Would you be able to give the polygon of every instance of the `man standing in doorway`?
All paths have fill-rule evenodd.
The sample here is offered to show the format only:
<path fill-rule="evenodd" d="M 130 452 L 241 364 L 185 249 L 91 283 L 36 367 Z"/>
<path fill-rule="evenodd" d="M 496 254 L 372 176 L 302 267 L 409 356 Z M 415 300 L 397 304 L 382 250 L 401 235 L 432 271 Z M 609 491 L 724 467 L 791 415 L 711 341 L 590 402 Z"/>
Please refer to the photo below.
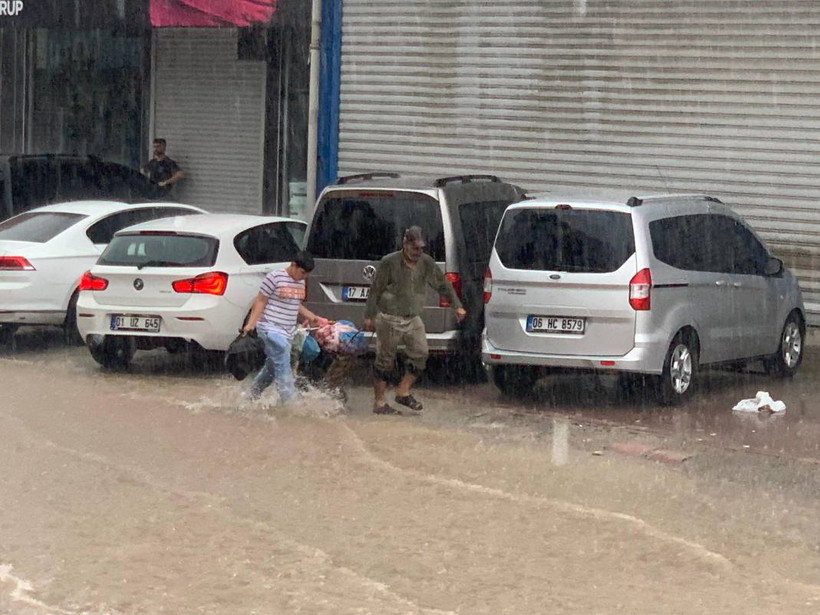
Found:
<path fill-rule="evenodd" d="M 167 141 L 162 138 L 156 138 L 153 142 L 153 150 L 154 156 L 145 166 L 140 169 L 141 173 L 157 186 L 158 195 L 163 197 L 168 196 L 171 190 L 171 186 L 183 177 L 183 172 L 175 161 L 166 155 Z"/>
<path fill-rule="evenodd" d="M 463 320 L 466 313 L 454 289 L 432 257 L 423 252 L 426 245 L 420 226 L 412 226 L 405 231 L 401 249 L 382 258 L 375 273 L 367 302 L 364 325 L 365 330 L 376 331 L 376 358 L 374 368 L 374 414 L 420 414 L 424 406 L 410 393 L 411 387 L 426 366 L 428 351 L 425 328 L 421 317 L 427 286 L 431 287 L 441 295 L 448 298 L 459 321 Z M 386 403 L 385 396 L 388 382 L 394 370 L 397 348 L 404 343 L 408 369 L 397 384 L 395 401 L 408 410 L 399 410 Z"/>

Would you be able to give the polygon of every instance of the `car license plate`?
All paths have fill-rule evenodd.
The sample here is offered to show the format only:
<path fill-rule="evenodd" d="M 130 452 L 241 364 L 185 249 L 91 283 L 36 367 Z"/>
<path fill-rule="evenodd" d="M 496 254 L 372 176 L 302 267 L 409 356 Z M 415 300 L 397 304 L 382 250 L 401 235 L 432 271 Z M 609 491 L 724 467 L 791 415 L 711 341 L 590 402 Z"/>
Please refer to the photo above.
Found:
<path fill-rule="evenodd" d="M 145 315 L 113 314 L 110 318 L 110 329 L 113 331 L 131 331 L 160 332 L 161 317 L 157 316 Z"/>
<path fill-rule="evenodd" d="M 343 286 L 343 300 L 348 301 L 366 301 L 369 294 L 369 286 Z"/>
<path fill-rule="evenodd" d="M 527 319 L 527 323 L 526 328 L 528 332 L 567 333 L 583 333 L 585 330 L 585 318 L 558 317 L 548 316 L 530 315 Z"/>

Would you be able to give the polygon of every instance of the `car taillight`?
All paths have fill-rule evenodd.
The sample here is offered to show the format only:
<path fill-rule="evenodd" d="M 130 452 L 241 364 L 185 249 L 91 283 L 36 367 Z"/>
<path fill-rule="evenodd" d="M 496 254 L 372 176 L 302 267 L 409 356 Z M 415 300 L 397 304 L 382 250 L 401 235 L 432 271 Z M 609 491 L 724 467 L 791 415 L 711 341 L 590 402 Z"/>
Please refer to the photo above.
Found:
<path fill-rule="evenodd" d="M 83 275 L 79 283 L 79 291 L 101 291 L 106 289 L 109 283 L 107 279 L 97 276 L 92 275 L 90 271 L 86 271 Z"/>
<path fill-rule="evenodd" d="M 0 258 L 0 270 L 5 271 L 34 271 L 35 269 L 33 265 L 24 257 L 20 256 L 4 256 Z"/>
<path fill-rule="evenodd" d="M 223 295 L 226 289 L 228 280 L 228 274 L 221 272 L 208 272 L 191 278 L 174 281 L 172 285 L 173 290 L 178 293 L 189 293 L 202 294 Z"/>
<path fill-rule="evenodd" d="M 484 276 L 483 291 L 483 303 L 486 304 L 490 301 L 492 294 L 492 276 L 490 268 L 487 268 Z"/>
<path fill-rule="evenodd" d="M 645 311 L 650 309 L 651 289 L 652 284 L 651 273 L 648 268 L 644 268 L 635 274 L 630 281 L 629 286 L 629 302 L 631 307 L 637 311 Z"/>
<path fill-rule="evenodd" d="M 462 291 L 460 275 L 457 273 L 449 272 L 445 274 L 445 278 L 449 280 L 455 291 L 456 295 L 460 298 L 462 297 Z M 440 297 L 440 307 L 450 307 L 450 301 L 444 297 Z"/>

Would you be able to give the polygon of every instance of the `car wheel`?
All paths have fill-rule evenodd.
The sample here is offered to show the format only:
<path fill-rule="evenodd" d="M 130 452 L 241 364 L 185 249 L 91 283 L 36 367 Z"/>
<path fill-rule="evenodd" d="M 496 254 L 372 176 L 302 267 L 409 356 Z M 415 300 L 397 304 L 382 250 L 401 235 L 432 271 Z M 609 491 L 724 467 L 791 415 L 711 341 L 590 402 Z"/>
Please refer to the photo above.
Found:
<path fill-rule="evenodd" d="M 77 311 L 78 291 L 75 291 L 69 302 L 63 327 L 64 329 L 64 339 L 66 344 L 74 346 L 84 344 L 83 340 L 77 326 Z"/>
<path fill-rule="evenodd" d="M 492 367 L 492 379 L 497 388 L 505 395 L 513 397 L 522 397 L 531 393 L 538 376 L 535 368 L 531 366 L 507 365 L 497 365 Z"/>
<path fill-rule="evenodd" d="M 4 345 L 10 343 L 18 327 L 17 325 L 13 324 L 2 324 L 0 327 L 0 344 Z"/>
<path fill-rule="evenodd" d="M 777 377 L 793 377 L 802 361 L 804 346 L 804 337 L 805 329 L 801 319 L 797 313 L 793 312 L 787 318 L 781 333 L 778 349 L 772 356 L 766 359 L 765 366 L 768 373 Z"/>
<path fill-rule="evenodd" d="M 88 345 L 89 350 L 93 359 L 103 367 L 107 369 L 118 370 L 122 370 L 127 369 L 135 352 L 135 346 L 133 340 L 126 337 L 116 336 L 106 336 L 101 343 Z"/>
<path fill-rule="evenodd" d="M 698 354 L 697 343 L 694 337 L 679 332 L 670 345 L 663 366 L 663 371 L 657 384 L 658 401 L 664 405 L 675 405 L 690 397 L 695 387 L 698 368 Z"/>

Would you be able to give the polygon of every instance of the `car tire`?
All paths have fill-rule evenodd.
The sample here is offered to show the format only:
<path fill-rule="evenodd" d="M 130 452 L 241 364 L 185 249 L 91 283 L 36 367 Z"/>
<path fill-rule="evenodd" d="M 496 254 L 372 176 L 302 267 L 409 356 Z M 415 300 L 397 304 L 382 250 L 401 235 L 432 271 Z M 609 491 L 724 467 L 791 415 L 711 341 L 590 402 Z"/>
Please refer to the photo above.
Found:
<path fill-rule="evenodd" d="M 77 322 L 77 304 L 79 291 L 75 291 L 69 302 L 63 327 L 64 331 L 64 340 L 67 345 L 75 346 L 82 345 L 84 341 L 78 329 Z"/>
<path fill-rule="evenodd" d="M 664 361 L 662 374 L 657 379 L 657 396 L 660 403 L 667 406 L 680 404 L 691 396 L 694 390 L 697 380 L 699 352 L 696 337 L 680 332 L 675 337 L 669 347 Z"/>
<path fill-rule="evenodd" d="M 764 361 L 765 369 L 770 375 L 783 378 L 794 376 L 802 361 L 804 352 L 805 325 L 797 312 L 792 312 L 786 319 L 779 339 L 778 350 Z"/>
<path fill-rule="evenodd" d="M 496 365 L 491 368 L 492 375 L 492 379 L 495 385 L 504 395 L 512 397 L 523 397 L 532 393 L 533 388 L 538 376 L 536 369 L 532 366 L 520 365 Z"/>
<path fill-rule="evenodd" d="M 18 327 L 16 324 L 2 324 L 0 327 L 0 345 L 3 345 L 11 343 L 14 335 Z"/>
<path fill-rule="evenodd" d="M 126 337 L 118 336 L 106 336 L 100 344 L 89 344 L 88 348 L 93 359 L 104 368 L 114 370 L 123 370 L 127 369 L 135 353 L 135 346 L 134 341 Z"/>

